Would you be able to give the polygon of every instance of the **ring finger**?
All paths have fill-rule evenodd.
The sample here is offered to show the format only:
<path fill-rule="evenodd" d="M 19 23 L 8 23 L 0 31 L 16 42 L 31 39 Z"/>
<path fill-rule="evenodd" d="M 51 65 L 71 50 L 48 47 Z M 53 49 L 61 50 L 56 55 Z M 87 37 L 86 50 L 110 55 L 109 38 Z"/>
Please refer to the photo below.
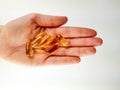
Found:
<path fill-rule="evenodd" d="M 73 56 L 81 56 L 79 57 L 83 56 L 95 54 L 96 50 L 94 47 L 74 47 L 70 48 L 60 48 L 56 51 L 54 55 L 60 55 Z"/>

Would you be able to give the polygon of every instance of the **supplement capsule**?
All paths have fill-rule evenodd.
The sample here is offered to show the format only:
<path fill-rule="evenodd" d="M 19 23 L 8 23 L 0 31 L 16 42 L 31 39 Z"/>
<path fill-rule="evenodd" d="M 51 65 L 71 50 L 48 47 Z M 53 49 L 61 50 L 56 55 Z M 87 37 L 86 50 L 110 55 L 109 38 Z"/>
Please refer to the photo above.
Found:
<path fill-rule="evenodd" d="M 61 46 L 68 46 L 69 44 L 67 41 L 62 35 L 58 34 L 58 36 L 59 42 Z"/>
<path fill-rule="evenodd" d="M 27 40 L 26 45 L 26 55 L 29 56 L 30 48 L 30 40 Z"/>
<path fill-rule="evenodd" d="M 30 57 L 33 57 L 34 55 L 34 51 L 31 45 L 31 44 L 30 40 L 27 40 L 26 45 L 26 55 Z"/>

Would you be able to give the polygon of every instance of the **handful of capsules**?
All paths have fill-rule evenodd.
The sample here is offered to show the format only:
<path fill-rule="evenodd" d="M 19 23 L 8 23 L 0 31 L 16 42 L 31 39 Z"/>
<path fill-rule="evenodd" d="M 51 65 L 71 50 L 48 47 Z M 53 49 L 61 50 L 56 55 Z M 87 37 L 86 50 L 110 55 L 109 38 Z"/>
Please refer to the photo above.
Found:
<path fill-rule="evenodd" d="M 35 36 L 32 40 L 28 40 L 26 43 L 26 54 L 28 57 L 32 57 L 36 54 L 50 54 L 57 50 L 60 46 L 65 46 L 65 47 L 69 46 L 69 45 L 66 39 L 60 34 L 56 35 L 58 36 L 53 36 L 49 34 L 48 34 L 45 32 L 40 32 L 39 34 Z"/>

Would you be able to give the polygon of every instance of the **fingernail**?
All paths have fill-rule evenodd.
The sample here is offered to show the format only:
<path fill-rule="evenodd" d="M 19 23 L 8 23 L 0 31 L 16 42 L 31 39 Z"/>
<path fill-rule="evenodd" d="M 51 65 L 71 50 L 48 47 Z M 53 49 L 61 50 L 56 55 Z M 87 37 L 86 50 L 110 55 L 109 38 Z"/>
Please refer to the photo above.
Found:
<path fill-rule="evenodd" d="M 80 62 L 80 58 L 79 57 L 75 57 L 72 61 L 72 63 L 79 63 Z"/>

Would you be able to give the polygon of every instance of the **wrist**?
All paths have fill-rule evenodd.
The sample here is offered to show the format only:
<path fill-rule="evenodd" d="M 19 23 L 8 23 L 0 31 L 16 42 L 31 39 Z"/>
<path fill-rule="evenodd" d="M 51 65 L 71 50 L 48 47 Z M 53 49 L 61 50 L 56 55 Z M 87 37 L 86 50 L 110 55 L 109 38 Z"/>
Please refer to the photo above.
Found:
<path fill-rule="evenodd" d="M 5 25 L 0 25 L 0 57 L 4 56 L 3 55 L 2 53 L 3 49 L 3 45 L 4 47 L 3 42 L 2 33 L 4 26 Z"/>
<path fill-rule="evenodd" d="M 8 45 L 5 39 L 4 38 L 4 34 L 3 34 L 5 30 L 4 29 L 5 26 L 4 25 L 0 25 L 0 57 L 2 57 L 3 58 L 7 56 L 9 52 L 9 48 L 6 46 Z"/>
<path fill-rule="evenodd" d="M 4 25 L 0 25 L 0 34 L 3 29 Z"/>

